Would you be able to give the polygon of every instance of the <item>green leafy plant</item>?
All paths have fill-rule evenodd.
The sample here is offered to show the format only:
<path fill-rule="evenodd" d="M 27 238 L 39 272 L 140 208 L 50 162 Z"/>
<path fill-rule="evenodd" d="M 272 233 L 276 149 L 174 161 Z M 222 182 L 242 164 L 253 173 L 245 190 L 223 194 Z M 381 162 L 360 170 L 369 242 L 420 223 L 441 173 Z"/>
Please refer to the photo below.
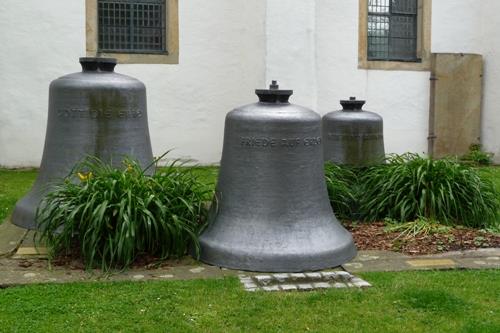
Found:
<path fill-rule="evenodd" d="M 460 158 L 461 161 L 466 163 L 475 165 L 484 166 L 491 165 L 493 161 L 493 158 L 494 154 L 492 153 L 486 152 L 482 150 L 482 146 L 479 144 L 472 144 L 469 148 L 469 153 L 468 153 Z"/>
<path fill-rule="evenodd" d="M 53 186 L 50 192 L 42 201 L 37 212 L 37 222 L 39 226 L 41 239 L 50 248 L 52 256 L 63 251 L 69 252 L 77 247 L 88 269 L 99 265 L 105 270 L 113 268 L 124 268 L 130 265 L 138 254 L 144 253 L 161 258 L 184 255 L 191 244 L 198 254 L 199 246 L 197 238 L 199 230 L 203 227 L 207 214 L 205 202 L 211 197 L 209 191 L 192 173 L 189 168 L 180 168 L 175 161 L 149 177 L 134 160 L 124 160 L 125 169 L 115 168 L 93 157 L 89 157 L 75 167 L 73 172 L 61 183 Z"/>
<path fill-rule="evenodd" d="M 497 225 L 499 204 L 498 194 L 493 183 L 480 175 L 478 171 L 471 167 L 450 159 L 435 160 L 408 153 L 403 155 L 393 155 L 389 157 L 386 164 L 376 165 L 368 168 L 359 178 L 361 188 L 360 209 L 364 219 L 369 221 L 380 220 L 388 217 L 402 222 L 425 218 L 447 224 L 461 224 L 472 227 L 487 227 Z"/>
<path fill-rule="evenodd" d="M 357 201 L 357 196 L 356 191 L 358 187 L 357 180 L 357 173 L 353 167 L 337 165 L 330 162 L 325 163 L 325 175 L 329 198 L 334 212 L 339 219 L 356 219 Z"/>

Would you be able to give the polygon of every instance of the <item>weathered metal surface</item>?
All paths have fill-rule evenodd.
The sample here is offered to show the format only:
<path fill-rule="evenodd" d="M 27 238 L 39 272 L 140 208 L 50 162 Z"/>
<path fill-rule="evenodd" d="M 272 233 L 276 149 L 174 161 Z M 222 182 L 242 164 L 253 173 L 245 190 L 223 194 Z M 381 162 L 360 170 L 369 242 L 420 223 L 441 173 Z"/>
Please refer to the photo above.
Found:
<path fill-rule="evenodd" d="M 105 58 L 80 58 L 83 71 L 67 75 L 53 81 L 50 86 L 48 122 L 44 150 L 39 173 L 32 190 L 17 203 L 12 216 L 13 223 L 24 228 L 36 229 L 35 214 L 37 206 L 51 183 L 67 176 L 76 163 L 91 154 L 119 166 L 125 156 L 135 158 L 144 166 L 148 165 L 153 159 L 148 127 L 145 86 L 139 80 L 113 72 L 116 60 Z"/>
<path fill-rule="evenodd" d="M 324 176 L 321 139 L 321 117 L 310 109 L 288 103 L 292 90 L 279 90 L 274 81 L 269 90 L 256 90 L 260 102 L 237 108 L 226 115 L 223 151 L 219 177 L 209 225 L 200 238 L 202 261 L 224 267 L 254 271 L 283 272 L 295 272 L 324 269 L 341 265 L 355 256 L 356 250 L 350 233 L 343 228 L 336 219 L 329 203 Z"/>
<path fill-rule="evenodd" d="M 431 95 L 429 119 L 429 155 L 438 158 L 453 155 L 463 155 L 467 153 L 471 145 L 480 143 L 481 111 L 482 87 L 483 60 L 481 55 L 473 54 L 440 54 L 432 54 L 431 89 Z"/>
<path fill-rule="evenodd" d="M 339 103 L 343 106 L 343 110 L 331 112 L 324 116 L 322 122 L 323 129 L 324 155 L 325 161 L 330 161 L 337 164 L 360 166 L 381 162 L 385 156 L 383 133 L 383 121 L 382 117 L 375 113 L 361 110 L 366 101 L 360 101 L 351 96 L 350 100 L 344 100 Z"/>

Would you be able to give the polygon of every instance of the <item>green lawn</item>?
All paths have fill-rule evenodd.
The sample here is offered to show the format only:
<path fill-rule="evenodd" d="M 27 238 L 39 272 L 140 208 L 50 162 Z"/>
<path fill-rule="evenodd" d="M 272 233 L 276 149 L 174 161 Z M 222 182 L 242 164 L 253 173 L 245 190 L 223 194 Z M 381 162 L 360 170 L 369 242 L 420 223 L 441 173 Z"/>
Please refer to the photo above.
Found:
<path fill-rule="evenodd" d="M 11 332 L 71 332 L 75 331 L 96 332 L 126 331 L 141 332 L 403 332 L 465 332 L 500 333 L 500 271 L 489 271 L 403 272 L 395 273 L 366 273 L 360 275 L 375 286 L 366 290 L 336 290 L 282 293 L 244 292 L 236 279 L 154 282 L 100 283 L 56 285 L 52 284 L 10 288 L 0 291 L 0 331 Z"/>
<path fill-rule="evenodd" d="M 0 224 L 4 221 L 6 217 L 10 215 L 14 206 L 18 199 L 22 197 L 31 188 L 32 184 L 36 177 L 37 172 L 33 169 L 29 170 L 12 170 L 0 169 Z"/>

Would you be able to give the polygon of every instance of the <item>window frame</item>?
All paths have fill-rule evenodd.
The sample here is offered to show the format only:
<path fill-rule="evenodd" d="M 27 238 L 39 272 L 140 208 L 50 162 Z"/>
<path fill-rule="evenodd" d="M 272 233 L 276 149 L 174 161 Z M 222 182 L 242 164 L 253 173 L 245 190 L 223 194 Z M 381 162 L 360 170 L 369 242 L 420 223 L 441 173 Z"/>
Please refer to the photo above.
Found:
<path fill-rule="evenodd" d="M 429 71 L 431 66 L 430 58 L 431 54 L 430 50 L 431 46 L 431 16 L 432 0 L 418 0 L 417 29 L 417 55 L 418 60 L 414 61 L 380 60 L 368 60 L 368 0 L 359 0 L 359 16 L 358 39 L 358 68 L 363 69 L 394 70 Z"/>
<path fill-rule="evenodd" d="M 178 0 L 166 0 L 166 4 L 165 8 L 166 12 L 166 33 L 165 31 L 167 53 L 143 53 L 111 52 L 99 52 L 98 47 L 98 0 L 86 0 L 86 52 L 88 57 L 109 57 L 116 58 L 118 63 L 127 64 L 179 64 L 179 35 L 178 12 Z"/>

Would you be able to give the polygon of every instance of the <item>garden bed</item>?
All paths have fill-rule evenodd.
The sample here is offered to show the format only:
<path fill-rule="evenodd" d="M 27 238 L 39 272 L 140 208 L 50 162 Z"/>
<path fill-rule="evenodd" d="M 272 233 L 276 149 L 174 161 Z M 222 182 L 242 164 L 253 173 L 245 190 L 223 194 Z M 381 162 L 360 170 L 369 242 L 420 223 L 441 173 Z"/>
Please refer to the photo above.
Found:
<path fill-rule="evenodd" d="M 401 236 L 401 232 L 386 231 L 386 225 L 384 222 L 364 223 L 357 223 L 347 222 L 344 225 L 352 234 L 358 250 L 384 250 L 398 252 L 410 255 L 434 254 L 452 251 L 471 250 L 481 248 L 500 248 L 500 235 L 481 230 L 461 227 L 450 228 L 447 232 L 432 233 L 425 235 L 417 235 L 414 237 L 407 237 Z"/>

